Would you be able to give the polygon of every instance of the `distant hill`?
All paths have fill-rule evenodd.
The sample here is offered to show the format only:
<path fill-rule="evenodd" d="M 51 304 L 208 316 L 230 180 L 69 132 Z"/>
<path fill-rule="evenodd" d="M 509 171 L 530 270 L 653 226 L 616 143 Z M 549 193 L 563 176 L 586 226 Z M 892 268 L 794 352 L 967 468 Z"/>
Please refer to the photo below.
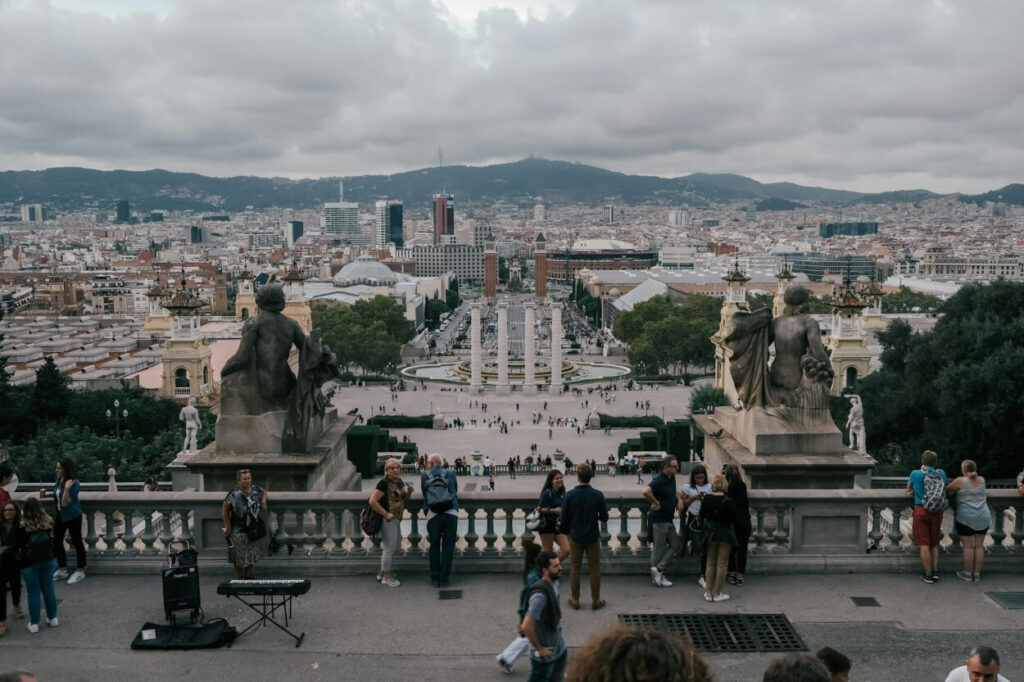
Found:
<path fill-rule="evenodd" d="M 774 197 L 760 201 L 756 206 L 756 211 L 787 211 L 799 208 L 806 208 L 806 205 L 777 197 Z"/>
<path fill-rule="evenodd" d="M 988 202 L 1001 203 L 1017 205 L 1024 205 L 1024 184 L 1007 184 L 1005 187 L 982 194 L 974 195 L 960 195 L 961 201 L 982 205 Z"/>
<path fill-rule="evenodd" d="M 839 204 L 874 200 L 895 201 L 898 194 L 908 200 L 939 196 L 919 189 L 908 193 L 867 194 L 787 183 L 762 183 L 740 175 L 698 173 L 676 178 L 624 174 L 586 165 L 531 157 L 516 162 L 479 167 L 469 166 L 432 167 L 390 175 L 344 177 L 346 200 L 367 204 L 381 198 L 402 199 L 411 210 L 426 210 L 432 194 L 444 189 L 455 194 L 460 206 L 487 205 L 499 201 L 530 207 L 540 196 L 547 203 L 597 206 L 606 203 L 704 206 L 732 202 L 788 202 L 768 205 Z M 338 177 L 296 180 L 247 176 L 222 178 L 160 170 L 138 171 L 102 171 L 80 168 L 53 168 L 42 171 L 0 171 L 0 202 L 43 203 L 61 210 L 91 208 L 112 213 L 116 200 L 127 199 L 138 214 L 158 209 L 225 212 L 272 207 L 310 208 L 338 199 Z M 1024 186 L 1015 185 L 996 191 L 1006 193 L 1012 186 L 1021 198 L 1017 203 L 1024 203 Z"/>

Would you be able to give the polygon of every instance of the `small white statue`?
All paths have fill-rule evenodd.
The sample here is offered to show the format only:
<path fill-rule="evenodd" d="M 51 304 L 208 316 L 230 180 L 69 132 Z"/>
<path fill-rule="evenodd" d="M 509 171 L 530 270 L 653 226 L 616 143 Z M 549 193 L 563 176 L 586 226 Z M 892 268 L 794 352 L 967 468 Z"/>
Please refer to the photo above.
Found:
<path fill-rule="evenodd" d="M 851 395 L 847 397 L 851 402 L 851 407 L 846 425 L 848 432 L 849 443 L 851 448 L 862 454 L 866 454 L 866 441 L 863 405 L 859 395 Z"/>
<path fill-rule="evenodd" d="M 195 406 L 196 400 L 194 396 L 188 398 L 188 404 L 182 408 L 179 414 L 179 420 L 185 423 L 185 435 L 182 453 L 194 453 L 198 451 L 197 442 L 197 433 L 201 423 L 198 409 Z"/>

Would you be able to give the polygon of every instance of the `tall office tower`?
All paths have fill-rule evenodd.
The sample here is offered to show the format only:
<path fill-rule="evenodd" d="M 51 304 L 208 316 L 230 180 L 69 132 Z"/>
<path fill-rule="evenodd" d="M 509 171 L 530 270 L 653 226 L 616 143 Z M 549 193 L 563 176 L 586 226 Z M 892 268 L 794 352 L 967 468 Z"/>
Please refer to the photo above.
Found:
<path fill-rule="evenodd" d="M 613 224 L 615 221 L 615 206 L 610 204 L 605 206 L 606 217 L 605 215 L 607 224 Z"/>
<path fill-rule="evenodd" d="M 540 299 L 546 298 L 547 293 L 546 287 L 547 273 L 547 262 L 546 241 L 543 234 L 538 234 L 535 240 L 534 252 L 535 298 Z"/>
<path fill-rule="evenodd" d="M 375 245 L 380 248 L 385 247 L 388 242 L 393 242 L 397 248 L 402 248 L 404 244 L 403 211 L 403 202 L 395 200 L 380 200 L 375 203 L 376 219 Z"/>
<path fill-rule="evenodd" d="M 673 210 L 669 212 L 669 224 L 672 226 L 686 226 L 687 222 L 687 210 Z"/>
<path fill-rule="evenodd" d="M 746 219 L 748 223 L 755 223 L 757 220 L 757 209 L 755 205 L 751 205 L 746 208 Z"/>
<path fill-rule="evenodd" d="M 46 211 L 41 204 L 35 203 L 37 204 L 28 204 L 21 206 L 21 220 L 24 222 L 41 222 L 47 219 Z"/>
<path fill-rule="evenodd" d="M 498 257 L 493 237 L 489 235 L 485 243 L 484 254 L 484 297 L 492 301 L 496 298 L 496 294 L 498 275 Z"/>
<path fill-rule="evenodd" d="M 190 243 L 195 244 L 199 244 L 203 242 L 203 231 L 201 227 L 195 225 L 190 227 Z"/>
<path fill-rule="evenodd" d="M 325 228 L 325 234 L 340 241 L 355 244 L 365 243 L 359 229 L 358 214 L 358 203 L 352 202 L 344 202 L 342 193 L 340 202 L 329 202 L 324 204 Z M 343 193 L 343 183 L 339 182 L 339 191 Z"/>
<path fill-rule="evenodd" d="M 303 221 L 295 220 L 291 220 L 287 222 L 286 233 L 286 242 L 288 247 L 293 247 L 296 241 L 297 241 L 304 235 L 304 225 Z"/>
<path fill-rule="evenodd" d="M 541 223 L 545 222 L 546 218 L 546 206 L 542 203 L 536 203 L 533 208 L 533 218 L 534 222 Z"/>
<path fill-rule="evenodd" d="M 126 200 L 121 200 L 116 203 L 116 223 L 126 223 L 130 222 L 130 203 Z"/>
<path fill-rule="evenodd" d="M 446 193 L 433 194 L 434 244 L 455 244 L 454 195 Z"/>

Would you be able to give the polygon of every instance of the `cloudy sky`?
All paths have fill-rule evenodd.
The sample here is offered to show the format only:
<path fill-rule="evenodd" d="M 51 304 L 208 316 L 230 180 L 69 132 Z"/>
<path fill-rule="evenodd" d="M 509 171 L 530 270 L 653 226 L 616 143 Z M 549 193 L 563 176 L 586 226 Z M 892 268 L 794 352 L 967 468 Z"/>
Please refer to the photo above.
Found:
<path fill-rule="evenodd" d="M 592 164 L 623 172 L 675 176 L 696 172 L 736 172 L 764 181 L 782 180 L 864 191 L 918 188 L 976 193 L 1024 180 L 1024 74 L 1021 68 L 1024 2 L 931 0 L 708 0 L 0 0 L 0 169 L 38 169 L 61 165 L 135 169 L 161 168 L 210 174 L 309 177 L 397 172 L 437 164 L 439 147 L 445 163 L 479 165 L 534 156 Z"/>

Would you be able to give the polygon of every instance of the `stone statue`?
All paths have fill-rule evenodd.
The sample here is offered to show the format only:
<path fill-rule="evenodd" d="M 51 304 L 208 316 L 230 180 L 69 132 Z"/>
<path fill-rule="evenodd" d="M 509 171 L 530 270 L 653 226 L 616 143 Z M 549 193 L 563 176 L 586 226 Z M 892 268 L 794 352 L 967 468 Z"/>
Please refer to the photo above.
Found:
<path fill-rule="evenodd" d="M 194 453 L 198 451 L 197 442 L 197 433 L 201 423 L 198 410 L 195 406 L 196 400 L 194 396 L 188 398 L 188 404 L 179 411 L 179 420 L 185 423 L 185 434 L 182 451 L 184 453 Z"/>
<path fill-rule="evenodd" d="M 601 429 L 601 419 L 596 406 L 591 409 L 591 411 L 587 418 L 587 429 Z"/>
<path fill-rule="evenodd" d="M 796 412 L 818 419 L 828 418 L 830 388 L 834 374 L 822 342 L 819 324 L 806 314 L 811 294 L 805 287 L 796 286 L 788 288 L 784 295 L 785 308 L 782 316 L 773 319 L 768 307 L 751 312 L 739 311 L 734 314 L 734 330 L 725 340 L 725 345 L 731 350 L 730 371 L 738 396 L 745 410 L 756 408 L 795 408 Z M 775 360 L 769 364 L 770 346 L 774 343 Z M 774 410 L 780 416 L 787 417 L 781 410 Z"/>
<path fill-rule="evenodd" d="M 862 454 L 866 454 L 866 437 L 863 406 L 859 395 L 851 395 L 847 397 L 851 402 L 851 407 L 846 424 L 850 447 Z"/>
<path fill-rule="evenodd" d="M 267 284 L 261 288 L 257 297 L 258 315 L 247 319 L 243 326 L 240 346 L 221 371 L 221 419 L 235 415 L 254 416 L 276 413 L 287 414 L 283 432 L 279 432 L 287 448 L 292 451 L 308 452 L 319 432 L 326 404 L 321 388 L 324 383 L 338 374 L 337 362 L 331 349 L 321 341 L 316 329 L 307 338 L 297 323 L 281 313 L 285 306 L 285 293 L 280 284 Z M 298 379 L 289 366 L 288 360 L 293 345 L 300 350 Z M 221 427 L 218 423 L 218 441 Z"/>

